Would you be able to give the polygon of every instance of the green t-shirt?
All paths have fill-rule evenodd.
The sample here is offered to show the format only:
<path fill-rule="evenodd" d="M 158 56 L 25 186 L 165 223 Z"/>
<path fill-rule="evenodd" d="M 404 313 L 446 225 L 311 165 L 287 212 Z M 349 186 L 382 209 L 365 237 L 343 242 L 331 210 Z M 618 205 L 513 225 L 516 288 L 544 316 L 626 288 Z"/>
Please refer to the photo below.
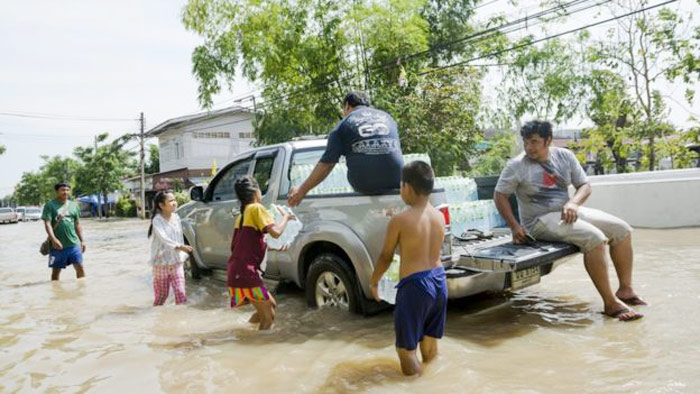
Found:
<path fill-rule="evenodd" d="M 50 220 L 56 237 L 60 241 L 64 248 L 69 246 L 80 245 L 80 240 L 76 232 L 76 224 L 78 223 L 80 215 L 80 208 L 74 201 L 68 200 L 63 204 L 57 200 L 51 200 L 44 205 L 42 216 L 42 220 Z M 60 223 L 56 225 L 56 221 L 59 215 L 62 217 Z"/>

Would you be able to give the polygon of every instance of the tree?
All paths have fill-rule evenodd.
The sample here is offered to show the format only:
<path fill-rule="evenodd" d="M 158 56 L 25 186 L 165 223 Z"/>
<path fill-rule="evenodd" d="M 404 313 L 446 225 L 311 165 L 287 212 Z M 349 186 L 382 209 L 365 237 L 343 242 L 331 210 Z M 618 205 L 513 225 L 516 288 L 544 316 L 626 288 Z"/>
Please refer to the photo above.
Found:
<path fill-rule="evenodd" d="M 597 43 L 594 52 L 594 61 L 615 71 L 619 70 L 631 83 L 633 99 L 640 109 L 643 123 L 635 125 L 634 132 L 638 137 L 646 140 L 644 147 L 645 156 L 644 160 L 648 169 L 653 171 L 657 164 L 656 139 L 665 138 L 665 133 L 669 130 L 664 121 L 667 114 L 662 93 L 659 89 L 659 83 L 665 80 L 672 82 L 680 78 L 686 85 L 700 75 L 700 62 L 697 53 L 700 48 L 699 40 L 682 35 L 687 24 L 680 15 L 665 7 L 658 11 L 644 11 L 619 19 L 617 28 L 610 29 L 606 40 Z M 648 0 L 617 0 L 617 11 L 626 13 L 640 10 L 649 5 Z M 686 98 L 692 103 L 694 92 L 689 86 L 686 90 Z M 696 28 L 696 35 L 700 38 L 700 28 Z"/>
<path fill-rule="evenodd" d="M 488 147 L 478 154 L 475 164 L 469 173 L 472 177 L 499 175 L 509 159 L 513 156 L 514 149 L 517 145 L 517 134 L 507 131 L 495 133 L 489 140 L 482 142 Z"/>
<path fill-rule="evenodd" d="M 79 169 L 77 174 L 78 186 L 83 192 L 99 194 L 106 203 L 108 193 L 119 190 L 123 187 L 121 179 L 136 174 L 136 165 L 133 159 L 134 153 L 124 150 L 123 145 L 130 137 L 126 136 L 116 140 L 112 143 L 101 146 L 96 149 L 89 147 L 79 147 L 74 150 L 74 155 L 79 158 L 83 165 Z M 98 143 L 105 142 L 108 137 L 108 133 L 102 133 L 97 138 Z M 100 216 L 102 211 L 98 209 Z"/>
<path fill-rule="evenodd" d="M 586 107 L 586 113 L 596 126 L 586 130 L 586 138 L 579 142 L 576 147 L 594 155 L 596 159 L 596 173 L 604 173 L 603 169 L 610 170 L 614 168 L 618 174 L 628 172 L 627 160 L 631 153 L 634 145 L 630 143 L 634 139 L 632 125 L 638 117 L 637 108 L 633 99 L 629 96 L 626 85 L 622 77 L 618 74 L 606 69 L 593 69 L 586 78 L 589 91 L 589 98 Z"/>
<path fill-rule="evenodd" d="M 482 133 L 475 123 L 480 106 L 480 73 L 473 70 L 447 70 L 426 75 L 418 80 L 416 88 L 408 94 L 398 99 L 396 107 L 397 119 L 399 123 L 402 146 L 405 153 L 428 153 L 437 175 L 450 175 L 457 169 L 469 170 L 469 159 L 476 151 L 476 142 L 482 138 Z"/>
<path fill-rule="evenodd" d="M 552 39 L 539 46 L 533 45 L 514 51 L 509 60 L 509 64 L 499 96 L 506 109 L 513 117 L 513 122 L 518 123 L 524 115 L 534 116 L 539 119 L 557 122 L 562 122 L 570 119 L 579 112 L 584 89 L 584 80 L 581 66 L 582 55 L 577 52 L 569 42 L 557 39 Z M 527 44 L 534 39 L 530 36 L 523 39 L 521 44 Z"/>
<path fill-rule="evenodd" d="M 6 147 L 4 145 L 0 145 L 0 155 L 4 154 L 6 150 Z"/>
<path fill-rule="evenodd" d="M 34 172 L 24 172 L 19 183 L 15 187 L 14 196 L 20 205 L 39 205 L 52 198 L 46 196 L 46 183 L 41 174 Z"/>
<path fill-rule="evenodd" d="M 149 157 L 148 161 L 145 166 L 144 171 L 147 174 L 155 174 L 160 172 L 159 159 L 159 150 L 158 145 L 154 144 L 149 144 Z"/>

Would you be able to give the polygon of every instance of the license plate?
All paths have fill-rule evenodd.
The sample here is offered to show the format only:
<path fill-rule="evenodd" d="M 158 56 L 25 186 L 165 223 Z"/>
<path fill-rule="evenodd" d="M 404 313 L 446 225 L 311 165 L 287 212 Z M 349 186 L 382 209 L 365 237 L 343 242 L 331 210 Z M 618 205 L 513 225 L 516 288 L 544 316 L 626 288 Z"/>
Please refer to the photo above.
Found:
<path fill-rule="evenodd" d="M 511 273 L 511 290 L 515 290 L 520 289 L 536 284 L 540 282 L 540 268 L 539 266 L 516 271 Z"/>

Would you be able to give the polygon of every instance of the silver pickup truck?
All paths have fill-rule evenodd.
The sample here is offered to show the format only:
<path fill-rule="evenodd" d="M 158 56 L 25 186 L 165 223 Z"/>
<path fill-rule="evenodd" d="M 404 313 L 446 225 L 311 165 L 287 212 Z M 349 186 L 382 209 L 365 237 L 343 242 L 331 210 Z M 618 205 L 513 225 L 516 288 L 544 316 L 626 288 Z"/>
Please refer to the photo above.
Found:
<path fill-rule="evenodd" d="M 276 281 L 290 281 L 304 289 L 309 306 L 330 306 L 364 314 L 372 313 L 380 306 L 370 298 L 369 279 L 382 247 L 387 224 L 391 216 L 405 207 L 397 190 L 394 194 L 371 196 L 355 193 L 309 194 L 294 212 L 304 226 L 289 247 L 282 251 L 269 249 L 266 258 L 265 279 Z M 239 203 L 236 199 L 233 187 L 235 179 L 246 174 L 256 178 L 262 191 L 264 205 L 277 204 L 284 205 L 291 185 L 290 175 L 295 167 L 314 165 L 325 151 L 326 139 L 295 141 L 257 148 L 239 156 L 219 171 L 206 188 L 196 187 L 191 190 L 191 202 L 182 206 L 177 212 L 181 216 L 186 242 L 194 248 L 190 265 L 194 278 L 207 271 L 225 279 L 235 216 L 239 213 Z M 449 297 L 457 298 L 488 291 L 499 291 L 522 288 L 539 282 L 540 277 L 549 273 L 556 264 L 555 260 L 577 252 L 571 245 L 546 243 L 526 245 L 512 245 L 509 231 L 495 230 L 490 238 L 470 240 L 451 236 L 449 229 L 449 210 L 443 190 L 438 189 L 431 195 L 431 201 L 445 216 L 448 226 L 442 252 L 442 260 L 447 272 Z"/>

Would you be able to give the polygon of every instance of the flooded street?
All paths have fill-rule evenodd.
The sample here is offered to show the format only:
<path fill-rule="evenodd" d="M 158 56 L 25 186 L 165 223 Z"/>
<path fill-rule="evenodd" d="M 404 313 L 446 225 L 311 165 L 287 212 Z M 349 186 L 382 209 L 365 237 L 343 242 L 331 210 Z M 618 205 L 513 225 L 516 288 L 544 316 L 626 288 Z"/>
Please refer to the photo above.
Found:
<path fill-rule="evenodd" d="M 171 295 L 165 307 L 152 308 L 153 294 L 148 256 L 147 223 L 135 220 L 103 222 L 85 220 L 83 226 L 88 248 L 85 257 L 86 280 L 77 281 L 72 266 L 63 271 L 60 282 L 51 283 L 46 259 L 37 252 L 45 233 L 40 222 L 0 225 L 0 392 L 57 392 L 208 393 L 250 390 L 257 392 L 617 392 L 697 392 L 700 385 L 700 313 L 700 229 L 638 230 L 633 234 L 636 257 L 635 280 L 638 292 L 652 305 L 640 309 L 647 316 L 638 322 L 622 323 L 601 315 L 602 304 L 587 276 L 579 254 L 534 286 L 508 297 L 491 295 L 450 303 L 446 333 L 440 344 L 440 355 L 419 379 L 401 377 L 394 349 L 393 319 L 390 311 L 368 319 L 339 312 L 307 310 L 302 292 L 291 286 L 280 286 L 276 327 L 269 333 L 259 333 L 247 322 L 253 308 L 230 311 L 225 284 L 211 280 L 187 281 L 188 306 L 175 306 Z"/>

